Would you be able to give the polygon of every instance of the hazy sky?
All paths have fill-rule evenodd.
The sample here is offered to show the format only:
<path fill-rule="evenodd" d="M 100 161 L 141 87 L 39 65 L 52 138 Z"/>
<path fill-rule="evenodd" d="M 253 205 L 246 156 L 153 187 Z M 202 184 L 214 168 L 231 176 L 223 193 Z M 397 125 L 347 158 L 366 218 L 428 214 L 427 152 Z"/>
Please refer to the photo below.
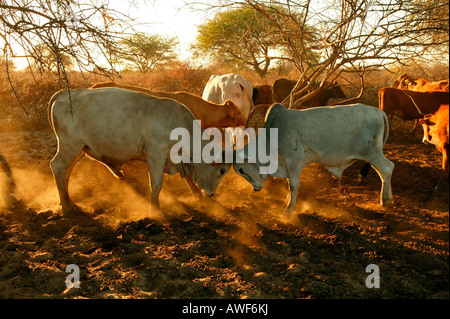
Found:
<path fill-rule="evenodd" d="M 109 8 L 136 20 L 138 23 L 135 27 L 136 31 L 154 34 L 166 35 L 177 38 L 179 43 L 178 50 L 180 60 L 189 59 L 190 53 L 188 50 L 190 45 L 195 39 L 198 25 L 203 23 L 207 17 L 204 11 L 193 10 L 186 5 L 184 0 L 108 0 Z M 13 60 L 19 69 L 28 65 L 25 59 L 19 58 Z M 92 0 L 92 2 L 96 2 L 100 5 L 105 0 Z M 20 48 L 15 49 L 19 52 Z M 74 15 L 76 18 L 76 11 Z"/>
<path fill-rule="evenodd" d="M 202 23 L 206 17 L 205 13 L 200 11 L 195 11 L 191 9 L 185 4 L 185 0 L 147 0 L 141 1 L 137 0 L 127 1 L 114 0 L 109 2 L 112 8 L 118 8 L 131 17 L 136 18 L 142 22 L 148 23 L 148 26 L 137 27 L 138 29 L 148 33 L 166 34 L 173 37 L 177 37 L 180 44 L 180 54 L 186 57 L 186 50 L 196 37 L 197 25 Z"/>
<path fill-rule="evenodd" d="M 180 59 L 184 60 L 189 59 L 191 53 L 189 50 L 190 44 L 193 43 L 197 34 L 197 26 L 204 23 L 206 19 L 213 17 L 214 12 L 205 10 L 195 10 L 187 5 L 185 1 L 192 2 L 196 2 L 193 0 L 89 0 L 99 6 L 107 1 L 109 8 L 136 20 L 137 24 L 136 31 L 152 34 L 162 34 L 177 38 L 179 43 L 178 52 Z M 325 5 L 330 2 L 320 1 L 316 1 L 311 7 L 310 14 L 313 22 L 315 17 L 322 15 L 332 14 L 329 10 L 325 10 Z M 17 68 L 27 66 L 26 61 L 15 60 Z M 197 0 L 197 3 L 202 2 L 212 4 L 217 0 Z M 75 17 L 77 12 L 73 12 Z"/>

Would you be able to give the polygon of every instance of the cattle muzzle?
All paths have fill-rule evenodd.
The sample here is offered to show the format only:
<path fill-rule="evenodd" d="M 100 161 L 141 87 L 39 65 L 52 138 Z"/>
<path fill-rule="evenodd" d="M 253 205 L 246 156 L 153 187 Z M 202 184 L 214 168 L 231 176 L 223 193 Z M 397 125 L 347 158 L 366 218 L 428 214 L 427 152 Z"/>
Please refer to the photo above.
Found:
<path fill-rule="evenodd" d="M 428 137 L 424 136 L 422 140 L 422 143 L 425 144 L 432 144 L 431 141 L 432 140 Z"/>

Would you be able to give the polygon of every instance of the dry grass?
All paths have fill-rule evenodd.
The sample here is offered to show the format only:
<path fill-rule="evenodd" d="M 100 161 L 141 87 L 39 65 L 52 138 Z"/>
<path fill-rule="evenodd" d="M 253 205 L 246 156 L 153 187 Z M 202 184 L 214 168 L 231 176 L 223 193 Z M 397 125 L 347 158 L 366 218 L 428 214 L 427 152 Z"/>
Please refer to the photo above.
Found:
<path fill-rule="evenodd" d="M 3 129 L 7 127 L 14 130 L 31 129 L 43 129 L 48 127 L 47 118 L 47 102 L 54 93 L 64 87 L 55 75 L 49 73 L 41 74 L 24 71 L 16 71 L 11 73 L 11 80 L 21 104 L 16 97 L 8 80 L 5 72 L 1 69 L 0 76 L 0 117 Z M 271 84 L 278 78 L 283 77 L 294 79 L 300 75 L 297 70 L 290 71 L 278 69 L 271 71 L 263 80 L 252 70 L 244 70 L 240 71 L 228 69 L 220 66 L 196 67 L 187 62 L 177 62 L 168 67 L 145 74 L 134 72 L 127 72 L 113 79 L 117 82 L 130 85 L 135 85 L 162 91 L 186 91 L 200 96 L 211 74 L 239 73 L 254 85 Z M 434 80 L 449 78 L 448 65 L 436 65 L 431 67 L 417 66 L 400 69 L 393 73 L 384 70 L 368 74 L 366 78 L 366 90 L 360 102 L 370 105 L 378 106 L 377 93 L 381 87 L 389 85 L 398 74 L 407 73 L 413 76 Z M 111 81 L 106 77 L 72 71 L 68 75 L 71 88 L 89 87 L 98 82 Z M 339 80 L 343 87 L 348 97 L 357 95 L 358 89 L 349 85 L 345 80 Z M 357 83 L 356 77 L 346 76 L 351 81 Z M 22 110 L 21 103 L 25 109 L 27 113 Z"/>

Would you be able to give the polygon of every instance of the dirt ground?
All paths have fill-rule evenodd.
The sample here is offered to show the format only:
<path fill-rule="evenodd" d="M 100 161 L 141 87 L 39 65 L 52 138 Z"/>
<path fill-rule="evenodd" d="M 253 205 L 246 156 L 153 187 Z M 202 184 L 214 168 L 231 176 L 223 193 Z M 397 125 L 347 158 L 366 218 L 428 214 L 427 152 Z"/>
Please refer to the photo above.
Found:
<path fill-rule="evenodd" d="M 448 192 L 434 192 L 440 174 L 441 156 L 434 146 L 422 144 L 420 130 L 413 134 L 408 132 L 413 123 L 395 122 L 384 153 L 395 165 L 392 183 L 395 203 L 385 210 L 379 207 L 380 179 L 373 170 L 362 184 L 354 181 L 363 163 L 356 163 L 344 172 L 343 181 L 337 182 L 321 165 L 313 164 L 305 168 L 302 175 L 296 211 L 289 217 L 284 215 L 283 210 L 287 204 L 288 185 L 286 180 L 267 180 L 261 192 L 253 192 L 250 185 L 231 170 L 224 178 L 215 195 L 210 201 L 198 203 L 193 200 L 186 185 L 178 175 L 165 177 L 161 198 L 162 214 L 150 214 L 148 206 L 148 185 L 146 166 L 140 163 L 132 163 L 128 166 L 130 178 L 128 182 L 116 180 L 102 167 L 88 159 L 82 159 L 74 169 L 70 185 L 71 197 L 84 211 L 71 216 L 63 216 L 57 207 L 58 196 L 48 163 L 56 152 L 56 140 L 52 131 L 0 131 L 0 152 L 10 164 L 17 187 L 16 194 L 18 201 L 8 208 L 0 199 L 0 298 L 353 298 L 449 298 L 449 219 Z M 76 264 L 80 270 L 80 288 L 66 289 L 66 265 Z M 366 288 L 366 268 L 370 263 L 379 266 L 380 288 Z M 0 171 L 0 188 L 5 189 L 5 175 Z"/>

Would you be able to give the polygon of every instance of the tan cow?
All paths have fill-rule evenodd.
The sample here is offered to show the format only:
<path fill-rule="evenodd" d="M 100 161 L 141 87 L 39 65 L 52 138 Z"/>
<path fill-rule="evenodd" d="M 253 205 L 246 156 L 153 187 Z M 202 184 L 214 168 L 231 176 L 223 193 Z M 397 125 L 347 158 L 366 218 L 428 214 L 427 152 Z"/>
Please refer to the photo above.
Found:
<path fill-rule="evenodd" d="M 95 84 L 92 88 L 116 87 L 126 89 L 151 95 L 157 97 L 171 98 L 183 104 L 188 107 L 196 118 L 200 120 L 204 129 L 212 127 L 222 128 L 227 127 L 235 127 L 245 125 L 246 119 L 247 119 L 241 111 L 231 100 L 227 100 L 222 104 L 217 104 L 212 102 L 206 101 L 199 96 L 186 92 L 166 92 L 152 91 L 148 89 L 140 87 L 118 84 L 111 82 Z"/>
<path fill-rule="evenodd" d="M 393 82 L 391 86 L 395 88 L 415 91 L 419 92 L 434 91 L 444 91 L 449 92 L 449 79 L 436 81 L 429 81 L 425 79 L 421 78 L 415 79 L 406 74 L 402 74 Z"/>
<path fill-rule="evenodd" d="M 445 105 L 441 105 L 437 112 L 433 114 L 428 114 L 422 119 L 420 119 L 424 132 L 423 143 L 429 143 L 435 145 L 438 150 L 442 153 L 442 173 L 436 188 L 437 189 L 441 188 L 444 182 L 445 182 L 447 190 L 448 188 L 449 166 L 448 160 L 449 152 L 449 105 L 447 104 Z"/>
<path fill-rule="evenodd" d="M 182 104 L 172 99 L 153 97 L 145 94 L 118 88 L 102 88 L 100 89 L 79 89 L 70 91 L 62 90 L 53 95 L 49 103 L 49 116 L 50 124 L 57 137 L 58 149 L 50 164 L 59 193 L 60 203 L 64 212 L 69 213 L 76 207 L 69 197 L 68 184 L 71 171 L 80 155 L 84 153 L 103 164 L 118 178 L 123 178 L 122 165 L 131 160 L 140 160 L 146 162 L 148 166 L 151 189 L 151 202 L 153 207 L 159 208 L 159 196 L 162 186 L 164 173 L 172 175 L 178 173 L 185 179 L 194 194 L 198 194 L 201 187 L 206 196 L 213 196 L 222 178 L 230 168 L 231 164 L 219 164 L 223 159 L 215 160 L 207 165 L 202 156 L 196 161 L 195 145 L 199 146 L 197 152 L 203 153 L 203 149 L 215 141 L 195 141 L 193 131 L 203 135 L 203 130 L 194 122 L 195 118 L 190 110 Z M 172 147 L 182 142 L 172 138 L 172 132 L 177 129 L 188 135 L 189 143 L 185 142 L 189 151 L 189 160 L 173 160 Z"/>

